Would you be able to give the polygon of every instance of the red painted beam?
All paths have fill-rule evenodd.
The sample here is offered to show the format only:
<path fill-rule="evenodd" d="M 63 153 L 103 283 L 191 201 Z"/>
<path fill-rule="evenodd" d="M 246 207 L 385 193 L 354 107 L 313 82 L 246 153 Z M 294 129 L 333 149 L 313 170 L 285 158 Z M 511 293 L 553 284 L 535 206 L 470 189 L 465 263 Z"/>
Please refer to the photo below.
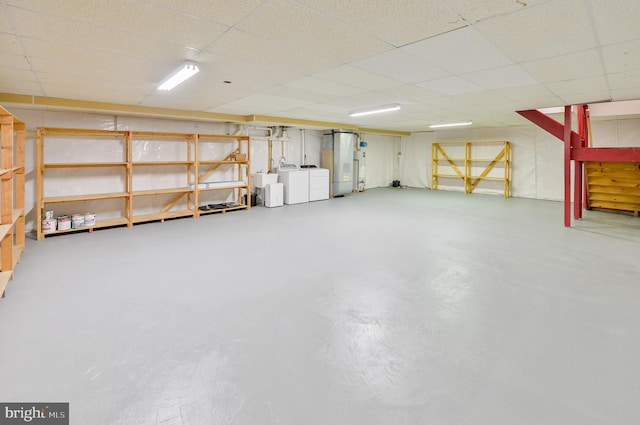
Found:
<path fill-rule="evenodd" d="M 560 140 L 565 141 L 564 125 L 545 114 L 537 110 L 524 110 L 516 112 L 530 121 L 551 134 Z M 581 137 L 575 132 L 571 131 L 572 146 L 581 146 Z"/>
<path fill-rule="evenodd" d="M 571 159 L 578 161 L 614 162 L 640 162 L 640 148 L 574 148 L 571 152 Z"/>
<path fill-rule="evenodd" d="M 564 110 L 564 126 L 561 127 L 563 131 L 564 149 L 564 227 L 571 227 L 571 152 L 573 143 L 572 133 L 575 134 L 571 128 L 572 123 L 571 106 L 567 105 Z M 546 117 L 543 113 L 542 115 Z"/>

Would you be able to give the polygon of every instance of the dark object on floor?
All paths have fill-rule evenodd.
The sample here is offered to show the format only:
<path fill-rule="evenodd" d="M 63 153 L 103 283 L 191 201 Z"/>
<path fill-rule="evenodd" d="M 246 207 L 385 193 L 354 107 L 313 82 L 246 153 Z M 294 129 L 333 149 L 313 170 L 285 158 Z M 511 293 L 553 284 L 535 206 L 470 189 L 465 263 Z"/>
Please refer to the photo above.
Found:
<path fill-rule="evenodd" d="M 394 180 L 392 183 L 392 187 L 401 187 L 401 185 L 399 180 Z"/>

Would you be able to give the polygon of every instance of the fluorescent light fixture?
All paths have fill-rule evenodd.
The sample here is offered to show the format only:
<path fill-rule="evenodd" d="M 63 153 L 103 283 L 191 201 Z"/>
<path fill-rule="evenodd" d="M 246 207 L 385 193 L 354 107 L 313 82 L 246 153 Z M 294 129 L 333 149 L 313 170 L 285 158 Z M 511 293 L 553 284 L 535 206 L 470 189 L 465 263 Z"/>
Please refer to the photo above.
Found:
<path fill-rule="evenodd" d="M 391 105 L 386 105 L 377 107 L 354 111 L 353 111 L 348 114 L 352 117 L 356 117 L 380 113 L 396 111 L 401 109 L 400 104 L 395 104 Z"/>
<path fill-rule="evenodd" d="M 179 68 L 158 87 L 159 90 L 169 91 L 186 80 L 199 72 L 199 69 L 195 63 L 190 61 L 186 61 Z"/>
<path fill-rule="evenodd" d="M 429 128 L 440 128 L 451 127 L 462 126 L 471 125 L 472 123 L 472 121 L 466 121 L 464 122 L 452 123 L 442 124 L 430 125 Z"/>

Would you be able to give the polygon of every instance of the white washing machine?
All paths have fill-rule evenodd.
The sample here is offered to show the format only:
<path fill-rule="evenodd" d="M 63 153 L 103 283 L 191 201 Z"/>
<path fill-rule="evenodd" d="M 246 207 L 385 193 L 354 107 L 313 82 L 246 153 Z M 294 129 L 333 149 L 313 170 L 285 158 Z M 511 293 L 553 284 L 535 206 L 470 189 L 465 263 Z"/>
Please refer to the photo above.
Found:
<path fill-rule="evenodd" d="M 329 169 L 319 168 L 307 168 L 309 172 L 309 201 L 325 200 L 329 199 L 329 194 L 330 180 Z"/>
<path fill-rule="evenodd" d="M 269 183 L 264 188 L 264 203 L 265 207 L 278 207 L 283 206 L 283 183 Z"/>
<path fill-rule="evenodd" d="M 309 202 L 309 171 L 305 169 L 300 169 L 296 166 L 292 164 L 287 164 L 280 167 L 278 171 L 278 182 L 283 184 L 284 197 L 283 195 L 284 204 L 288 205 Z"/>

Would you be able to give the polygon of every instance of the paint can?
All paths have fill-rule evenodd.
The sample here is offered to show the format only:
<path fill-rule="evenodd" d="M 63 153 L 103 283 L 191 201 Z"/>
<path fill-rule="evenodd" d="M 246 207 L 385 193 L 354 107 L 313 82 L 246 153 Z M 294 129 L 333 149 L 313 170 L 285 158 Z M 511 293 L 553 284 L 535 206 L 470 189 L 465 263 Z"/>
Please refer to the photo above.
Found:
<path fill-rule="evenodd" d="M 67 215 L 62 215 L 64 216 L 59 216 L 57 219 L 57 224 L 58 230 L 69 230 L 71 227 L 71 218 Z"/>
<path fill-rule="evenodd" d="M 95 225 L 96 219 L 96 214 L 94 213 L 85 213 L 84 216 L 84 226 L 87 227 L 91 227 Z"/>
<path fill-rule="evenodd" d="M 45 219 L 52 220 L 50 219 L 54 219 L 54 212 L 52 211 L 45 211 Z"/>
<path fill-rule="evenodd" d="M 45 218 L 42 222 L 42 232 L 46 234 L 55 232 L 57 229 L 57 220 L 53 218 Z"/>
<path fill-rule="evenodd" d="M 73 214 L 71 218 L 71 227 L 74 229 L 78 229 L 84 227 L 84 215 L 82 214 Z"/>

